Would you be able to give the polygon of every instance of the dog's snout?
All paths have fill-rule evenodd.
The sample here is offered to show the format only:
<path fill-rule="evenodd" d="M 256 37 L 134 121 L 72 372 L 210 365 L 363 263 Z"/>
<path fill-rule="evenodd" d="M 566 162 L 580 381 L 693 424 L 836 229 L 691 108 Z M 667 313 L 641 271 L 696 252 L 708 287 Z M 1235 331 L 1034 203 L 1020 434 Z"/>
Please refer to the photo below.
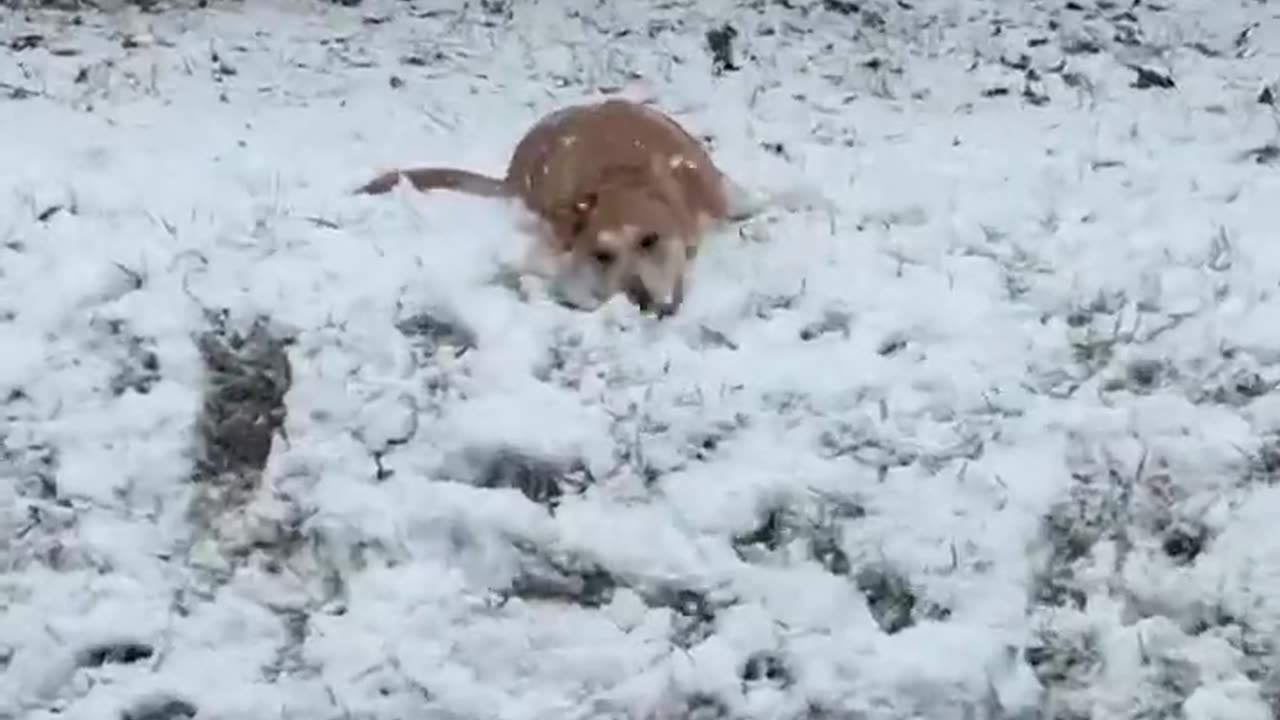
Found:
<path fill-rule="evenodd" d="M 647 289 L 639 285 L 628 288 L 627 297 L 643 312 L 650 312 L 659 318 L 666 318 L 675 314 L 680 306 L 679 298 L 664 299 L 660 300 L 655 298 Z"/>
<path fill-rule="evenodd" d="M 654 308 L 655 304 L 653 296 L 646 287 L 639 283 L 634 283 L 627 288 L 626 293 L 627 297 L 642 311 L 647 312 Z"/>
<path fill-rule="evenodd" d="M 658 318 L 666 318 L 675 315 L 679 307 L 679 302 L 668 302 L 654 306 L 654 312 Z"/>

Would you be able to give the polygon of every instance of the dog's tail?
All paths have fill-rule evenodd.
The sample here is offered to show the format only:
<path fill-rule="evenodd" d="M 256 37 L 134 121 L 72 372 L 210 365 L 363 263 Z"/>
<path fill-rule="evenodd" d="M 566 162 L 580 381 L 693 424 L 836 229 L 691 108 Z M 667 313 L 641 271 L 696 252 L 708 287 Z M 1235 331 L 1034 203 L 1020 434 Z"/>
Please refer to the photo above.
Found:
<path fill-rule="evenodd" d="M 435 189 L 445 189 L 485 197 L 509 197 L 513 194 L 506 182 L 493 177 L 462 169 L 438 167 L 417 168 L 394 170 L 383 173 L 356 190 L 356 194 L 382 194 L 388 192 L 398 185 L 402 177 L 408 180 L 415 189 L 424 192 Z"/>

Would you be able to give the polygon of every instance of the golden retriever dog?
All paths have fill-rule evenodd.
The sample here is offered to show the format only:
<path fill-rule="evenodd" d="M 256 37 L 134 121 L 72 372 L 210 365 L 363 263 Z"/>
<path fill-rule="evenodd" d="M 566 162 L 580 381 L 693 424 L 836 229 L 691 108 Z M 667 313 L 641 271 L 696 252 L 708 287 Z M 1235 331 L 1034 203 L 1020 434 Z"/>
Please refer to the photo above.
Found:
<path fill-rule="evenodd" d="M 404 179 L 418 190 L 445 189 L 483 196 L 521 200 L 538 226 L 533 257 L 540 258 L 561 302 L 580 309 L 594 309 L 621 292 L 642 310 L 664 317 L 675 313 L 683 301 L 689 266 L 706 231 L 721 223 L 750 217 L 764 206 L 718 169 L 703 145 L 666 114 L 629 100 L 612 99 L 567 107 L 544 116 L 517 142 L 503 179 L 457 168 L 425 167 L 387 171 L 359 188 L 356 193 L 377 194 L 389 192 Z"/>

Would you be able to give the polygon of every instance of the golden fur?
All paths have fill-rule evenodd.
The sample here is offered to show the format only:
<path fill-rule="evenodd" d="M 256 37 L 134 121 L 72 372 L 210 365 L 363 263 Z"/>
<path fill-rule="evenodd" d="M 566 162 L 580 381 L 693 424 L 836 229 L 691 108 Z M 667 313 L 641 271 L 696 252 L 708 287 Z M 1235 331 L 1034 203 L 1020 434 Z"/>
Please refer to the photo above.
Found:
<path fill-rule="evenodd" d="M 431 167 L 387 171 L 356 190 L 374 195 L 392 190 L 404 177 L 418 190 L 447 189 L 483 196 L 519 198 L 540 223 L 536 251 L 551 260 L 560 298 L 575 307 L 593 309 L 621 291 L 640 307 L 668 316 L 678 309 L 684 296 L 688 265 L 706 231 L 715 224 L 743 214 L 730 208 L 737 205 L 739 188 L 722 175 L 701 143 L 667 115 L 633 101 L 613 99 L 567 107 L 541 118 L 516 144 L 503 179 L 455 168 Z"/>

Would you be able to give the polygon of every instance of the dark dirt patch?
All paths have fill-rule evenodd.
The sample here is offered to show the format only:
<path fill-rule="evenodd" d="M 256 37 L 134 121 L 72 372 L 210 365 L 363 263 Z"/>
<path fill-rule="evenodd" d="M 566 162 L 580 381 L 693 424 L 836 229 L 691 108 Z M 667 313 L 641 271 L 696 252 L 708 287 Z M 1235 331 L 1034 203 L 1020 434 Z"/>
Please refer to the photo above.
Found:
<path fill-rule="evenodd" d="M 673 619 L 671 641 L 678 647 L 687 649 L 697 645 L 714 633 L 716 622 L 720 612 L 736 603 L 736 598 L 731 596 L 717 597 L 707 591 L 691 588 L 661 587 L 656 589 L 640 591 L 649 607 L 670 609 L 675 615 Z"/>
<path fill-rule="evenodd" d="M 95 0 L 0 0 L 0 8 L 8 8 L 18 10 L 41 9 L 68 12 L 81 12 L 102 10 L 105 4 Z M 220 0 L 125 0 L 120 6 L 136 8 L 144 12 L 156 13 L 179 8 L 205 8 L 220 2 Z"/>
<path fill-rule="evenodd" d="M 43 35 L 32 33 L 25 33 L 12 37 L 8 43 L 9 49 L 14 52 L 20 52 L 37 48 L 43 45 L 45 39 Z"/>
<path fill-rule="evenodd" d="M 905 576 L 888 567 L 877 565 L 856 566 L 844 549 L 841 539 L 841 522 L 855 521 L 866 513 L 862 507 L 850 502 L 837 504 L 828 502 L 824 504 L 819 514 L 826 519 L 816 520 L 785 506 L 770 507 L 764 510 L 757 524 L 750 530 L 731 539 L 731 543 L 739 556 L 746 562 L 756 562 L 781 556 L 780 550 L 797 542 L 807 546 L 809 558 L 819 563 L 833 575 L 850 578 L 865 598 L 871 615 L 885 633 L 894 634 L 923 620 L 947 620 L 951 610 L 921 597 Z"/>
<path fill-rule="evenodd" d="M 685 720 L 724 720 L 732 716 L 727 704 L 724 700 L 708 693 L 695 693 L 686 697 L 680 707 L 676 716 Z"/>
<path fill-rule="evenodd" d="M 56 476 L 59 456 L 54 448 L 45 444 L 23 444 L 17 443 L 0 434 L 0 463 L 5 468 L 6 474 L 13 478 L 20 496 L 29 500 L 49 502 L 60 502 Z M 6 407 L 10 401 L 0 405 L 0 409 Z"/>
<path fill-rule="evenodd" d="M 1270 165 L 1280 161 L 1280 146 L 1273 144 L 1265 144 L 1260 146 L 1250 149 L 1241 154 L 1241 159 L 1251 161 L 1257 164 L 1266 165 Z"/>
<path fill-rule="evenodd" d="M 207 372 L 200 428 L 201 450 L 196 481 L 212 481 L 219 475 L 249 472 L 260 472 L 265 465 L 275 431 L 281 428 L 285 419 L 284 397 L 291 384 L 290 368 L 285 349 L 289 341 L 272 335 L 265 320 L 258 320 L 245 335 L 218 327 L 204 333 L 196 340 Z"/>
<path fill-rule="evenodd" d="M 107 643 L 90 646 L 77 654 L 76 662 L 79 667 L 98 667 L 108 664 L 130 664 L 151 658 L 154 654 L 154 647 L 147 643 L 127 641 L 112 643 Z"/>
<path fill-rule="evenodd" d="M 538 457 L 511 447 L 500 446 L 491 448 L 472 448 L 464 451 L 460 470 L 453 473 L 457 479 L 480 488 L 492 489 L 509 488 L 518 490 L 529 500 L 554 510 L 566 493 L 579 493 L 595 482 L 589 470 L 581 460 L 568 461 Z"/>
<path fill-rule="evenodd" d="M 1248 475 L 1248 480 L 1271 485 L 1280 482 L 1280 434 L 1273 434 L 1261 440 L 1256 449 L 1249 454 Z"/>
<path fill-rule="evenodd" d="M 162 377 L 162 371 L 159 359 L 153 348 L 155 343 L 152 339 L 128 333 L 124 321 L 112 320 L 107 323 L 107 332 L 115 340 L 119 347 L 113 354 L 117 355 L 116 362 L 117 369 L 110 381 L 109 389 L 112 395 L 119 396 L 131 391 L 143 395 L 147 394 Z"/>
<path fill-rule="evenodd" d="M 827 498 L 818 506 L 816 518 L 786 505 L 769 506 L 764 508 L 756 525 L 748 531 L 734 536 L 730 541 L 739 558 L 747 562 L 757 562 L 776 555 L 777 551 L 793 543 L 801 543 L 807 550 L 807 556 L 833 575 L 848 576 L 852 569 L 852 563 L 842 544 L 842 524 L 865 516 L 866 510 L 856 502 L 845 499 Z"/>
<path fill-rule="evenodd" d="M 0 544 L 0 568 L 8 572 L 18 572 L 34 563 L 57 571 L 81 565 L 83 560 L 78 551 L 63 540 L 78 524 L 78 515 L 70 500 L 60 494 L 57 481 L 58 455 L 55 448 L 35 439 L 22 439 L 0 433 L 0 482 L 12 483 L 25 510 L 25 516 L 10 537 Z M 5 410 L 5 419 L 11 419 L 10 410 L 25 397 L 17 393 L 0 406 Z"/>
<path fill-rule="evenodd" d="M 1024 657 L 1066 717 L 1090 717 L 1091 691 L 1102 665 L 1100 646 L 1107 641 L 1087 619 L 1091 597 L 1105 596 L 1119 603 L 1125 617 L 1165 620 L 1152 625 L 1153 637 L 1162 638 L 1143 650 L 1143 665 L 1150 670 L 1141 679 L 1140 703 L 1136 717 L 1171 717 L 1196 687 L 1195 668 L 1188 665 L 1181 649 L 1185 637 L 1209 630 L 1240 648 L 1243 655 L 1253 657 L 1241 644 L 1248 632 L 1231 629 L 1241 624 L 1221 613 L 1205 612 L 1205 617 L 1193 622 L 1198 609 L 1187 610 L 1188 600 L 1154 598 L 1132 584 L 1124 569 L 1139 558 L 1186 567 L 1198 561 L 1212 543 L 1212 533 L 1185 502 L 1190 499 L 1167 461 L 1141 450 L 1135 459 L 1121 462 L 1108 447 L 1081 444 L 1071 452 L 1072 478 L 1066 497 L 1053 506 L 1044 521 L 1045 554 L 1033 584 L 1029 618 L 1037 635 L 1024 651 Z"/>
<path fill-rule="evenodd" d="M 546 601 L 570 603 L 585 608 L 597 608 L 609 603 L 620 583 L 609 571 L 594 562 L 574 556 L 557 556 L 550 552 L 519 542 L 516 549 L 524 556 L 521 569 L 506 591 L 500 594 L 506 597 L 517 597 L 527 601 Z"/>
<path fill-rule="evenodd" d="M 288 414 L 284 399 L 292 384 L 292 371 L 287 351 L 293 339 L 273 330 L 269 318 L 257 317 L 245 328 L 230 328 L 226 313 L 209 313 L 207 329 L 194 338 L 205 368 L 202 406 L 197 422 L 195 458 L 191 479 L 195 491 L 187 511 L 194 536 L 214 539 L 231 572 L 249 562 L 271 576 L 292 568 L 306 567 L 305 578 L 317 601 L 306 608 L 275 609 L 285 634 L 274 658 L 260 669 L 267 682 L 286 675 L 298 677 L 313 672 L 302 653 L 314 605 L 338 599 L 345 590 L 339 566 L 331 562 L 325 537 L 305 528 L 308 511 L 285 486 L 270 489 L 282 515 L 256 519 L 252 533 L 246 533 L 241 521 L 262 489 L 263 474 L 276 434 L 281 433 Z M 139 707 L 134 717 L 156 720 L 194 716 L 197 709 L 181 700 L 165 700 Z M 215 587 L 228 580 L 228 569 L 214 565 L 196 576 Z M 210 589 L 206 586 L 190 598 L 198 601 Z M 352 553 L 347 552 L 347 562 L 357 562 Z"/>
<path fill-rule="evenodd" d="M 131 707 L 121 712 L 120 720 L 183 720 L 196 717 L 198 713 L 198 708 L 190 702 L 181 698 L 161 696 L 140 700 Z"/>
<path fill-rule="evenodd" d="M 248 503 L 257 490 L 276 432 L 281 429 L 286 418 L 284 398 L 291 384 L 291 373 L 286 351 L 289 340 L 275 335 L 269 330 L 267 319 L 260 318 L 243 334 L 227 328 L 223 317 L 212 317 L 212 327 L 196 339 L 206 372 L 202 410 L 198 423 L 197 456 L 191 480 L 197 485 L 197 493 L 190 509 L 190 516 L 197 526 L 209 528 L 215 517 Z"/>
<path fill-rule="evenodd" d="M 1258 372 L 1244 370 L 1235 374 L 1215 392 L 1214 401 L 1225 404 L 1241 406 L 1266 395 L 1276 389 L 1275 383 L 1267 381 Z"/>
<path fill-rule="evenodd" d="M 460 321 L 448 317 L 442 312 L 418 312 L 397 322 L 396 327 L 402 334 L 411 339 L 425 354 L 432 354 L 445 347 L 452 347 L 460 355 L 476 347 L 477 339 L 473 331 Z"/>
<path fill-rule="evenodd" d="M 774 652 L 762 651 L 754 654 L 747 659 L 740 671 L 740 675 L 745 685 L 764 683 L 772 684 L 784 688 L 791 686 L 794 680 L 793 674 L 784 657 Z"/>
<path fill-rule="evenodd" d="M 842 15 L 852 15 L 860 12 L 860 7 L 857 3 L 840 0 L 824 0 L 822 4 L 824 9 Z"/>
<path fill-rule="evenodd" d="M 608 604 L 619 590 L 632 589 L 650 609 L 666 608 L 673 613 L 670 640 L 674 646 L 686 649 L 696 646 L 714 633 L 718 617 L 724 609 L 737 603 L 737 597 L 731 593 L 666 583 L 654 585 L 634 581 L 616 574 L 597 562 L 571 553 L 558 552 L 519 541 L 514 545 L 521 558 L 521 568 L 508 587 L 498 592 L 500 604 L 513 597 L 528 601 L 563 603 L 593 610 Z"/>
<path fill-rule="evenodd" d="M 273 660 L 263 668 L 263 677 L 272 683 L 282 677 L 297 677 L 314 673 L 317 669 L 304 656 L 303 649 L 309 633 L 311 617 L 307 610 L 281 608 L 275 611 L 284 631 L 284 639 L 277 649 Z"/>
<path fill-rule="evenodd" d="M 1148 89 L 1152 88 L 1169 89 L 1175 88 L 1176 84 L 1173 78 L 1167 74 L 1153 69 L 1135 65 L 1129 67 L 1136 73 L 1136 77 L 1131 86 L 1136 89 Z"/>
<path fill-rule="evenodd" d="M 799 338 L 803 341 L 809 342 L 828 334 L 837 334 L 846 339 L 850 339 L 853 321 L 852 315 L 843 311 L 831 310 L 824 313 L 822 317 L 805 325 L 799 332 Z"/>
<path fill-rule="evenodd" d="M 884 568 L 869 567 L 858 571 L 855 579 L 857 586 L 866 598 L 870 612 L 882 630 L 888 634 L 893 634 L 912 626 L 915 622 L 914 615 L 917 599 L 908 582 L 901 576 Z"/>
<path fill-rule="evenodd" d="M 837 576 L 848 576 L 852 568 L 851 562 L 840 541 L 839 533 L 834 526 L 816 528 L 810 536 L 810 556 L 828 572 Z"/>
<path fill-rule="evenodd" d="M 1101 666 L 1102 656 L 1096 635 L 1088 632 L 1061 633 L 1043 629 L 1024 650 L 1024 657 L 1041 684 L 1048 688 L 1065 689 L 1080 689 L 1088 686 L 1088 679 Z"/>
<path fill-rule="evenodd" d="M 757 525 L 750 531 L 734 537 L 732 543 L 739 556 L 746 559 L 752 546 L 757 546 L 768 551 L 775 551 L 786 541 L 791 539 L 795 531 L 793 519 L 789 517 L 786 508 L 774 507 L 764 511 Z"/>
<path fill-rule="evenodd" d="M 736 64 L 734 57 L 734 42 L 738 35 L 737 30 L 727 23 L 707 31 L 706 36 L 707 45 L 712 57 L 712 71 L 714 75 L 720 75 L 724 73 L 739 70 L 740 66 Z"/>
<path fill-rule="evenodd" d="M 1072 487 L 1068 498 L 1056 504 L 1044 521 L 1044 533 L 1050 548 L 1049 558 L 1033 586 L 1035 602 L 1043 605 L 1084 610 L 1087 592 L 1076 580 L 1075 564 L 1087 558 L 1093 547 L 1107 532 L 1107 498 L 1091 489 L 1082 479 Z"/>
<path fill-rule="evenodd" d="M 1178 564 L 1183 565 L 1191 564 L 1205 551 L 1210 539 L 1210 531 L 1203 525 L 1198 523 L 1180 522 L 1167 529 L 1161 541 L 1161 547 L 1166 556 Z"/>

